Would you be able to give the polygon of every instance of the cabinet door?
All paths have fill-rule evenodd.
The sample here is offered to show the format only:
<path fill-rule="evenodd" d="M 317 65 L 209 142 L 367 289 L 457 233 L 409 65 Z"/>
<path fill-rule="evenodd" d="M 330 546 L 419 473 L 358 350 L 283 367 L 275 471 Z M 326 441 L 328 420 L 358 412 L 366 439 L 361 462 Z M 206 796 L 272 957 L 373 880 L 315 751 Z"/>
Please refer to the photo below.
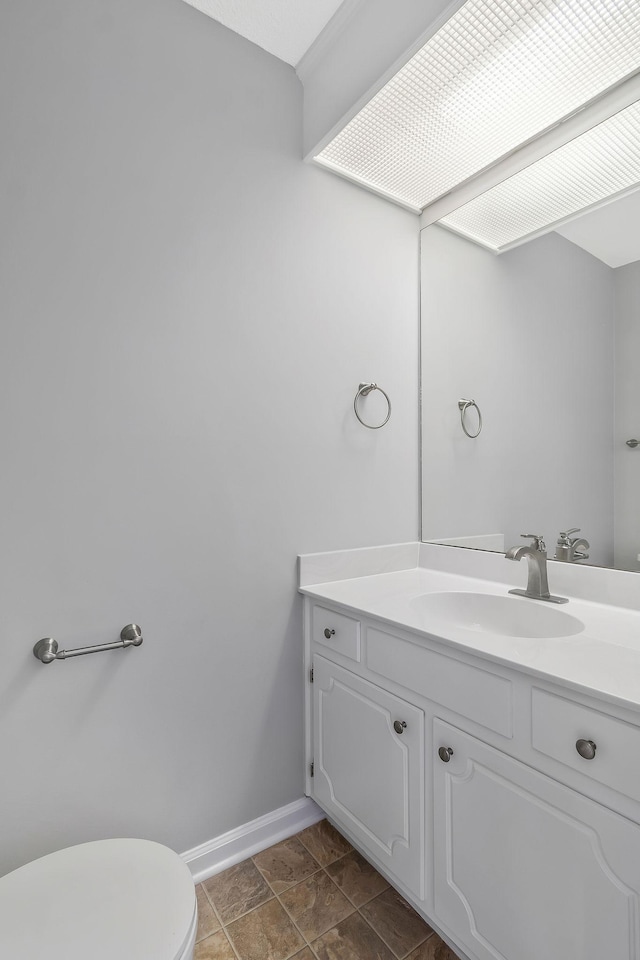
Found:
<path fill-rule="evenodd" d="M 423 899 L 424 791 L 424 715 L 421 710 L 319 656 L 314 656 L 314 797 L 322 807 L 351 833 L 355 841 L 372 854 L 418 897 Z"/>
<path fill-rule="evenodd" d="M 436 719 L 434 725 L 435 801 L 435 915 L 477 960 L 632 960 L 639 960 L 640 827 L 583 796 Z M 437 755 L 440 748 L 453 750 L 447 763 Z"/>

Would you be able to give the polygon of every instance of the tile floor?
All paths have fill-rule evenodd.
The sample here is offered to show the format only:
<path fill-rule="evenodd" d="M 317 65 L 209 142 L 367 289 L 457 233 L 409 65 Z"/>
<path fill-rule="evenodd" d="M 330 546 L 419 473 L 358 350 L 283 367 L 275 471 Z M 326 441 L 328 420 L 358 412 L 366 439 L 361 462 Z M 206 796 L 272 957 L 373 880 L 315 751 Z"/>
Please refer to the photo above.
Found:
<path fill-rule="evenodd" d="M 327 821 L 323 821 L 198 885 L 199 930 L 194 960 L 365 960 L 457 960 L 456 956 L 406 902 L 350 845 Z"/>

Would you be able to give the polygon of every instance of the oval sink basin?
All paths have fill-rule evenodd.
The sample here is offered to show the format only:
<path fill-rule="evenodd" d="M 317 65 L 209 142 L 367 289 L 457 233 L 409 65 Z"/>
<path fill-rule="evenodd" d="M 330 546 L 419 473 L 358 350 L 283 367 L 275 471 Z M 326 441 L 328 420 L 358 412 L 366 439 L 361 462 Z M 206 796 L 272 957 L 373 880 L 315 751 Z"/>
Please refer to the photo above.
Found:
<path fill-rule="evenodd" d="M 411 606 L 425 616 L 424 628 L 428 630 L 430 621 L 440 626 L 520 638 L 554 638 L 573 636 L 584 630 L 584 624 L 579 619 L 542 602 L 531 601 L 524 598 L 460 592 L 445 592 L 420 595 L 410 600 Z"/>

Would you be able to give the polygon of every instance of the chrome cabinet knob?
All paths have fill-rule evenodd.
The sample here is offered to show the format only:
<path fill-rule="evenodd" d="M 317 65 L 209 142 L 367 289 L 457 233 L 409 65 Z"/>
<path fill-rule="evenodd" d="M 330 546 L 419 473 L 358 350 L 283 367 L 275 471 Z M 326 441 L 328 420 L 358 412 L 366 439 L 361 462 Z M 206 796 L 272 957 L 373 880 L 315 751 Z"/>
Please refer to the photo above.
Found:
<path fill-rule="evenodd" d="M 330 639 L 331 637 L 335 635 L 335 629 L 331 629 L 327 627 L 327 628 L 324 629 L 324 636 L 326 639 Z"/>
<path fill-rule="evenodd" d="M 438 750 L 438 756 L 443 762 L 448 763 L 450 759 L 453 754 L 452 748 L 448 747 L 440 747 Z"/>
<path fill-rule="evenodd" d="M 400 736 L 403 732 L 403 731 L 407 726 L 406 722 L 402 721 L 396 720 L 393 725 L 395 732 Z"/>
<path fill-rule="evenodd" d="M 578 739 L 576 742 L 576 749 L 581 757 L 587 760 L 591 760 L 595 758 L 596 750 L 596 745 L 592 740 Z"/>

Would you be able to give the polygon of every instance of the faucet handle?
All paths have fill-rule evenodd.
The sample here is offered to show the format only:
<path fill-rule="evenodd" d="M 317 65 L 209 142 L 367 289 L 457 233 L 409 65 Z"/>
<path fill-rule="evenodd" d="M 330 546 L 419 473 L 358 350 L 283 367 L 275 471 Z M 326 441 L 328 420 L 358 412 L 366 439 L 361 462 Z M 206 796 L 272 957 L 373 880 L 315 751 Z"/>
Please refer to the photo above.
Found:
<path fill-rule="evenodd" d="M 560 532 L 559 536 L 562 538 L 569 538 L 571 534 L 579 532 L 581 528 L 571 528 L 564 532 Z"/>
<path fill-rule="evenodd" d="M 533 543 L 531 545 L 533 549 L 542 551 L 542 552 L 546 551 L 546 546 L 544 540 L 544 535 L 524 534 L 519 535 L 523 538 L 533 540 Z"/>

